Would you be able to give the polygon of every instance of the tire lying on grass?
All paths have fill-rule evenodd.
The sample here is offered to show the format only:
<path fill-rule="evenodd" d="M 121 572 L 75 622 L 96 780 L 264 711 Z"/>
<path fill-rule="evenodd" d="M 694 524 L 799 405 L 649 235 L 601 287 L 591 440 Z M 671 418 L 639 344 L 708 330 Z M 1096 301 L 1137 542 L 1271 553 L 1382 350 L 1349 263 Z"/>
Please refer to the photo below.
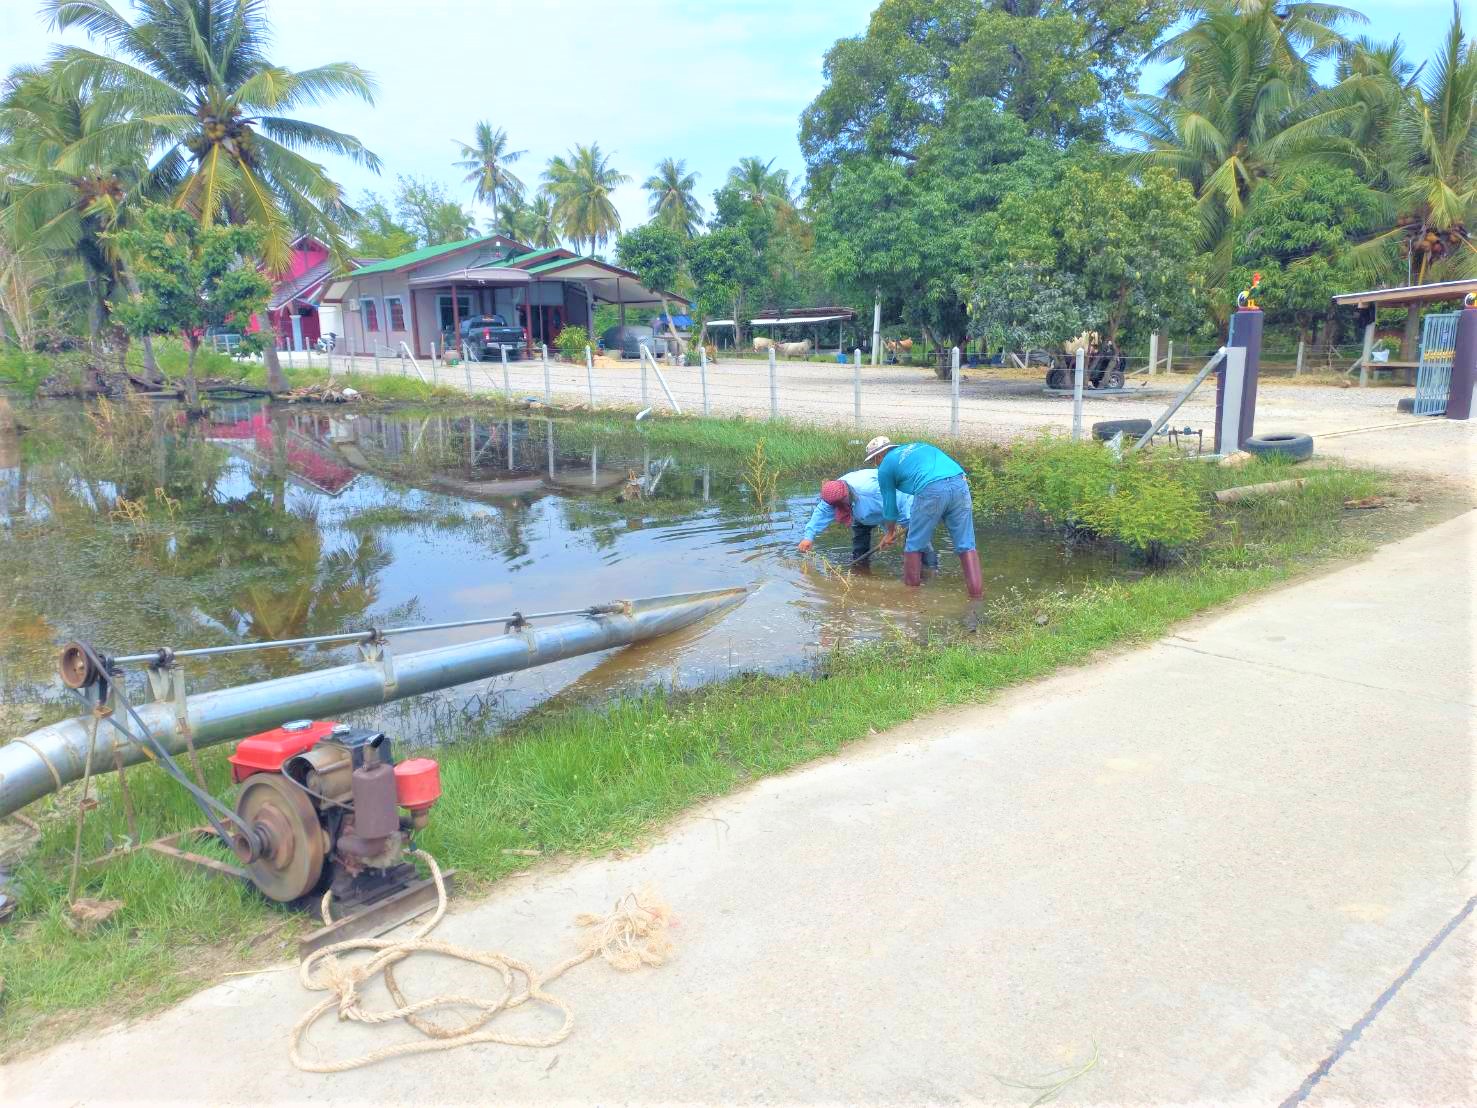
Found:
<path fill-rule="evenodd" d="M 1126 440 L 1136 440 L 1148 432 L 1153 424 L 1150 419 L 1125 419 L 1123 420 L 1111 420 L 1095 422 L 1092 426 L 1093 438 L 1103 441 L 1108 441 L 1121 431 Z"/>
<path fill-rule="evenodd" d="M 1312 437 L 1308 434 L 1284 432 L 1252 436 L 1245 441 L 1242 448 L 1248 453 L 1261 456 L 1280 455 L 1294 461 L 1302 461 L 1312 456 L 1314 443 Z"/>

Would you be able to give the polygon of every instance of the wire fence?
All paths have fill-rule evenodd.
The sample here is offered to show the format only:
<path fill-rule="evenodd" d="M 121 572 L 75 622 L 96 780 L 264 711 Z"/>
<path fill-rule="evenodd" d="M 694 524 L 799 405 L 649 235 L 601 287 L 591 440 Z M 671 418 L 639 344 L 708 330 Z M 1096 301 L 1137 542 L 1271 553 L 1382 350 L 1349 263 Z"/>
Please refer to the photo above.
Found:
<path fill-rule="evenodd" d="M 1153 419 L 1203 363 L 1183 360 L 1184 373 L 1170 376 L 1161 360 L 1157 374 L 1133 376 L 1118 388 L 1093 388 L 1089 359 L 1085 365 L 1083 395 L 1079 404 L 1072 388 L 1075 366 L 1066 371 L 1066 388 L 1048 388 L 1043 367 L 968 366 L 962 357 L 940 377 L 933 368 L 887 365 L 873 367 L 855 350 L 846 363 L 725 357 L 688 364 L 643 357 L 630 360 L 591 353 L 574 363 L 540 351 L 532 357 L 493 360 L 421 358 L 400 354 L 312 356 L 312 366 L 344 374 L 403 376 L 474 394 L 495 394 L 512 403 L 641 413 L 647 412 L 771 419 L 854 429 L 860 439 L 880 431 L 925 431 L 958 439 L 1007 442 L 1047 428 L 1088 435 L 1094 421 L 1109 418 Z M 1214 389 L 1201 391 L 1183 413 L 1183 424 L 1209 429 L 1213 421 Z M 308 355 L 282 353 L 283 363 L 306 369 Z"/>

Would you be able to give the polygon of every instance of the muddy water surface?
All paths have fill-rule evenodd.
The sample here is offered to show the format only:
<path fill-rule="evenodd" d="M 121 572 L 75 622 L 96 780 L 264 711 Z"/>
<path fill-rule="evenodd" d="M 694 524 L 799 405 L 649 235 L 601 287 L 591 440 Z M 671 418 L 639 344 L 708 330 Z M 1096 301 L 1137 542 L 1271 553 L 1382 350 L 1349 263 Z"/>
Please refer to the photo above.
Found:
<path fill-rule="evenodd" d="M 86 636 L 112 653 L 213 645 L 584 606 L 616 599 L 739 585 L 756 590 L 742 606 L 722 618 L 649 644 L 571 660 L 366 713 L 366 718 L 416 738 L 432 738 L 467 715 L 517 713 L 552 696 L 596 697 L 653 682 L 692 685 L 743 670 L 782 670 L 804 664 L 837 643 L 963 614 L 965 605 L 957 563 L 945 548 L 943 573 L 920 590 L 903 589 L 897 550 L 877 554 L 871 576 L 835 572 L 793 550 L 814 500 L 819 474 L 783 474 L 773 503 L 761 509 L 740 473 L 746 459 L 652 447 L 634 424 L 412 411 L 366 414 L 244 403 L 216 405 L 208 420 L 189 422 L 172 407 L 22 408 L 15 432 L 0 424 L 0 696 L 27 707 L 60 697 L 50 674 L 57 641 Z M 980 529 L 987 590 L 1029 597 L 1117 572 L 1112 562 L 1043 537 Z M 190 664 L 192 689 L 229 684 L 350 660 L 352 648 L 264 652 Z M 404 636 L 394 646 L 401 653 L 481 637 L 501 629 L 466 628 Z M 850 560 L 850 531 L 833 526 L 817 546 L 835 564 Z"/>

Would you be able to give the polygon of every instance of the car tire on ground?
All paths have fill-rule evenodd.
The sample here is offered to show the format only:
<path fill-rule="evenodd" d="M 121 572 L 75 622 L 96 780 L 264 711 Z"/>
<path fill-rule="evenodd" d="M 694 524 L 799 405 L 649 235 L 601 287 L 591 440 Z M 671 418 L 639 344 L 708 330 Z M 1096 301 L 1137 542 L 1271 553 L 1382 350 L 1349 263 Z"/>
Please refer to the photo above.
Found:
<path fill-rule="evenodd" d="M 1125 377 L 1122 368 L 1116 366 L 1106 372 L 1101 382 L 1097 387 L 1101 389 L 1122 389 L 1125 384 Z"/>
<path fill-rule="evenodd" d="M 1094 422 L 1092 426 L 1093 437 L 1101 441 L 1108 441 L 1121 431 L 1126 439 L 1138 439 L 1149 431 L 1153 421 L 1146 419 L 1125 419 Z"/>
<path fill-rule="evenodd" d="M 1294 461 L 1302 461 L 1312 456 L 1314 444 L 1312 436 L 1300 433 L 1282 432 L 1252 436 L 1243 442 L 1243 449 L 1248 453 L 1259 456 L 1282 455 Z"/>
<path fill-rule="evenodd" d="M 1054 389 L 1065 389 L 1071 387 L 1071 383 L 1067 371 L 1059 369 L 1050 369 L 1046 375 L 1046 387 Z"/>
<path fill-rule="evenodd" d="M 1397 402 L 1397 411 L 1403 413 L 1412 414 L 1414 410 L 1415 397 L 1402 397 Z"/>

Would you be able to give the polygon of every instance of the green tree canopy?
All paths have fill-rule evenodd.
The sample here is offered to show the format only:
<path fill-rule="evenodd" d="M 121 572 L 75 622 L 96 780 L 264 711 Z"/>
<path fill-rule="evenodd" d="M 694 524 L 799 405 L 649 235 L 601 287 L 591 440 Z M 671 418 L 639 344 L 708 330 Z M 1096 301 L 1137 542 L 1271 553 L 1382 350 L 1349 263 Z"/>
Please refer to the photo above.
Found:
<path fill-rule="evenodd" d="M 896 160 L 856 157 L 841 163 L 828 187 L 816 196 L 816 261 L 821 274 L 857 301 L 868 300 L 875 289 L 883 295 L 885 315 L 923 329 L 927 336 L 947 346 L 965 339 L 968 321 L 963 277 L 974 268 L 970 253 L 980 245 L 979 224 L 1013 191 L 1027 187 L 1033 179 L 1048 172 L 1058 156 L 1045 141 L 1030 137 L 1024 122 L 982 100 L 959 106 L 947 124 L 930 132 L 911 166 Z"/>
<path fill-rule="evenodd" d="M 255 260 L 259 255 L 261 231 L 245 226 L 202 225 L 187 211 L 155 204 L 144 210 L 132 227 L 114 233 L 112 237 L 137 277 L 140 292 L 114 304 L 114 318 L 133 335 L 180 335 L 188 348 L 187 399 L 192 408 L 199 402 L 194 366 L 199 347 L 210 330 L 231 323 L 239 328 L 251 314 L 264 312 L 271 283 L 256 269 Z"/>
<path fill-rule="evenodd" d="M 1022 119 L 1030 133 L 1062 145 L 1078 137 L 1098 138 L 1119 122 L 1123 96 L 1136 85 L 1139 60 L 1188 5 L 1182 0 L 882 0 L 863 35 L 840 40 L 825 54 L 825 87 L 801 115 L 800 143 L 813 175 L 857 154 L 913 160 L 932 129 L 942 124 L 955 104 L 981 97 Z"/>
<path fill-rule="evenodd" d="M 475 216 L 450 198 L 441 184 L 417 178 L 402 176 L 399 180 L 395 200 L 395 209 L 400 222 L 415 236 L 415 246 L 439 245 L 468 238 L 476 233 Z"/>
<path fill-rule="evenodd" d="M 1033 276 L 1029 282 L 1044 288 L 1053 287 L 1051 274 L 1070 275 L 1082 323 L 1050 339 L 1053 346 L 1087 328 L 1119 342 L 1124 332 L 1136 335 L 1191 327 L 1196 308 L 1198 223 L 1189 186 L 1166 170 L 1150 170 L 1135 178 L 1099 157 L 1068 160 L 1005 197 L 994 211 L 969 228 L 968 250 L 975 272 L 968 286 L 976 320 L 972 333 L 987 334 L 980 321 L 991 318 L 997 302 L 1020 282 L 1009 276 L 1016 267 Z M 1048 345 L 1047 338 L 1037 337 L 1032 345 Z"/>
<path fill-rule="evenodd" d="M 1385 216 L 1384 199 L 1349 170 L 1325 169 L 1314 172 L 1291 173 L 1268 183 L 1256 192 L 1245 214 L 1233 225 L 1234 265 L 1227 288 L 1247 287 L 1254 273 L 1262 273 L 1261 295 L 1257 299 L 1270 323 L 1294 322 L 1302 335 L 1331 312 L 1331 296 L 1365 285 L 1371 275 L 1358 263 L 1355 245 L 1380 225 Z"/>
<path fill-rule="evenodd" d="M 676 287 L 683 262 L 684 237 L 677 232 L 654 221 L 620 235 L 616 245 L 616 256 L 619 264 L 635 273 L 644 285 L 661 295 L 663 310 L 669 321 L 669 328 L 675 337 L 676 331 L 670 322 L 671 312 L 665 293 Z"/>

